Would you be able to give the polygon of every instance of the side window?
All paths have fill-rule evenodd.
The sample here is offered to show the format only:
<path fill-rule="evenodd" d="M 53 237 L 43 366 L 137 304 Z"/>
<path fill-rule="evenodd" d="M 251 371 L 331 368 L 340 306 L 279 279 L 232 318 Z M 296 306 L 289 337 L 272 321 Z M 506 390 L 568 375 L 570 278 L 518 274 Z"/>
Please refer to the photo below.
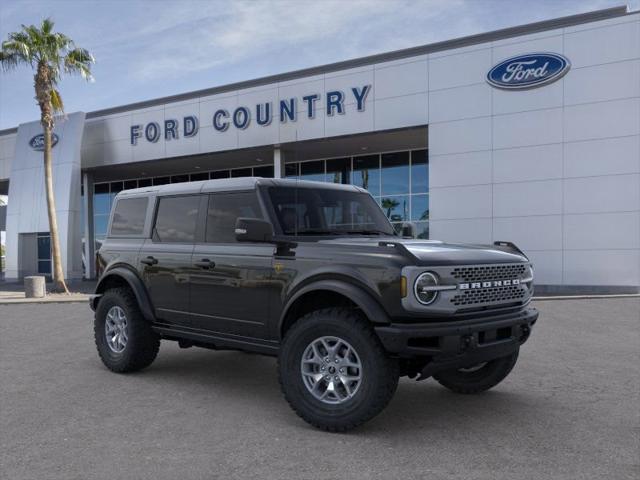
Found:
<path fill-rule="evenodd" d="M 112 223 L 110 231 L 110 235 L 141 235 L 143 232 L 145 221 L 148 202 L 148 198 L 143 197 L 137 198 L 127 198 L 118 200 L 115 209 Z"/>
<path fill-rule="evenodd" d="M 154 233 L 154 240 L 162 242 L 166 242 L 183 243 L 194 242 L 200 197 L 199 195 L 168 197 L 160 198 L 157 212 Z"/>
<path fill-rule="evenodd" d="M 255 191 L 244 192 L 217 194 L 210 195 L 209 199 L 206 232 L 206 242 L 211 243 L 233 243 L 236 241 L 235 236 L 235 225 L 238 217 L 255 218 L 263 218 Z"/>

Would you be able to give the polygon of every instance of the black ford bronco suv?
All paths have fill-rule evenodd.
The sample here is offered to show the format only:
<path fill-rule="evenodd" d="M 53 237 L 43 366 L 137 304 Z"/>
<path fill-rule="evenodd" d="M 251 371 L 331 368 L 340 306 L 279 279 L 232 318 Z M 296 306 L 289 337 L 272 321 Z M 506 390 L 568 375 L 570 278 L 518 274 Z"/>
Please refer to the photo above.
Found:
<path fill-rule="evenodd" d="M 494 387 L 510 373 L 539 313 L 528 305 L 533 291 L 533 270 L 526 256 L 512 244 L 500 241 L 493 246 L 459 245 L 398 237 L 381 208 L 366 190 L 353 186 L 289 180 L 240 178 L 167 185 L 119 192 L 111 213 L 107 238 L 97 254 L 101 276 L 90 305 L 95 311 L 95 340 L 101 360 L 113 372 L 129 372 L 148 367 L 157 356 L 161 340 L 176 340 L 180 346 L 244 350 L 278 357 L 278 374 L 284 396 L 297 414 L 312 425 L 330 431 L 346 431 L 376 416 L 391 400 L 401 375 L 420 380 L 431 377 L 456 393 L 478 393 Z"/>

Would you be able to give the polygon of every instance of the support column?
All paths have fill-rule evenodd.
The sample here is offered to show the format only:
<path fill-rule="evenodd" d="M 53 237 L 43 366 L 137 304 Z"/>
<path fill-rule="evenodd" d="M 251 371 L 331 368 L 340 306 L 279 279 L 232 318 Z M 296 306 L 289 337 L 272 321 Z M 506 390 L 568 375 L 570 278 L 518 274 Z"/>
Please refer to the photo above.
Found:
<path fill-rule="evenodd" d="M 96 274 L 95 267 L 95 242 L 94 233 L 93 200 L 93 192 L 94 188 L 93 175 L 87 172 L 83 172 L 83 185 L 84 195 L 83 199 L 84 215 L 83 221 L 84 229 L 84 252 L 85 266 L 84 279 L 94 279 Z"/>
<path fill-rule="evenodd" d="M 274 163 L 273 161 L 274 169 L 274 178 L 285 178 L 285 163 L 284 154 L 278 145 L 274 149 Z"/>

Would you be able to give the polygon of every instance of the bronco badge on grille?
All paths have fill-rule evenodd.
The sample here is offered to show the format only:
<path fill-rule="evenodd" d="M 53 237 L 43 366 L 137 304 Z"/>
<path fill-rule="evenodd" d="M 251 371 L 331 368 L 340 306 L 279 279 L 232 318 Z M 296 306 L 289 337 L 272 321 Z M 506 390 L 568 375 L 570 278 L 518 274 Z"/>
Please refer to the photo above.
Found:
<path fill-rule="evenodd" d="M 522 282 L 518 279 L 512 279 L 508 280 L 501 280 L 489 281 L 466 283 L 460 283 L 457 287 L 461 290 L 469 290 L 476 289 L 489 288 L 511 286 L 519 285 Z"/>

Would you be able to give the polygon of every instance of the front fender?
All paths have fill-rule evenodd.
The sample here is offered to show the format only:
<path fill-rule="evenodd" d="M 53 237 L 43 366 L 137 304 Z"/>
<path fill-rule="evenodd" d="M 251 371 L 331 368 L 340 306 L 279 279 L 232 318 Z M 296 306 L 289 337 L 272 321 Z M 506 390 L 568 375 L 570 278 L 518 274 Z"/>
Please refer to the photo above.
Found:
<path fill-rule="evenodd" d="M 104 292 L 110 280 L 114 278 L 118 278 L 125 281 L 133 292 L 135 296 L 140 309 L 145 319 L 150 322 L 155 322 L 155 317 L 153 307 L 149 296 L 143 282 L 137 274 L 131 270 L 125 267 L 114 267 L 106 272 L 100 279 L 96 287 L 95 294 L 92 298 L 91 303 L 92 307 L 95 311 L 100 297 Z"/>
<path fill-rule="evenodd" d="M 282 331 L 282 327 L 291 307 L 295 304 L 296 301 L 306 294 L 315 291 L 331 291 L 345 296 L 355 303 L 363 312 L 372 323 L 381 324 L 387 324 L 391 323 L 387 313 L 375 298 L 362 287 L 343 280 L 325 279 L 311 282 L 298 290 L 292 295 L 286 303 L 279 320 L 278 331 Z"/>

